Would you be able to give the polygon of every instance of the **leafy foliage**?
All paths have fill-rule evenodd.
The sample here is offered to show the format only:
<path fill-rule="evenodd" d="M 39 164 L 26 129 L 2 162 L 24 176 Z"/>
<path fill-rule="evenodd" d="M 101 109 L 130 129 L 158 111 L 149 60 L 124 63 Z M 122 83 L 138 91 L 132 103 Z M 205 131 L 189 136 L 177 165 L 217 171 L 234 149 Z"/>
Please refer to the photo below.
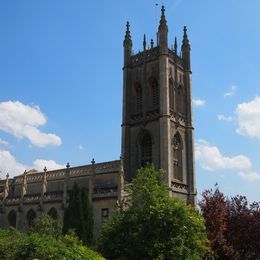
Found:
<path fill-rule="evenodd" d="M 53 218 L 46 214 L 43 214 L 43 215 L 39 217 L 34 220 L 31 228 L 31 232 L 36 233 L 53 236 L 53 237 L 57 238 L 61 237 L 62 233 L 62 222 L 59 220 L 54 220 Z"/>
<path fill-rule="evenodd" d="M 129 188 L 129 199 L 126 204 L 122 204 L 117 210 L 113 218 L 104 224 L 101 233 L 99 241 L 99 249 L 107 259 L 201 259 L 207 250 L 205 227 L 202 219 L 198 213 L 190 206 L 185 205 L 179 200 L 169 197 L 169 191 L 167 187 L 161 180 L 163 172 L 155 172 L 153 165 L 139 170 L 136 177 Z"/>
<path fill-rule="evenodd" d="M 217 185 L 215 190 L 206 190 L 203 194 L 203 198 L 200 204 L 203 216 L 205 220 L 208 239 L 209 239 L 209 245 L 219 259 L 260 259 L 260 203 L 256 202 L 249 204 L 245 196 L 237 196 L 230 199 L 224 196 L 224 195 L 219 189 Z"/>
<path fill-rule="evenodd" d="M 7 230 L 0 230 L 0 259 L 12 260 L 39 259 L 47 259 L 45 260 L 53 259 L 58 260 L 56 259 L 72 260 L 70 259 L 79 260 L 93 260 L 104 259 L 93 251 L 86 247 L 81 244 L 81 243 L 75 236 L 67 235 L 58 239 L 48 235 L 44 235 L 37 233 L 21 233 L 14 229 Z"/>
<path fill-rule="evenodd" d="M 83 244 L 91 244 L 93 239 L 93 213 L 92 208 L 89 202 L 88 195 L 88 190 L 84 188 L 81 190 L 78 184 L 74 183 L 73 189 L 70 191 L 69 198 L 69 204 L 64 214 L 63 225 L 63 234 L 67 234 L 70 229 L 74 230 L 77 235 L 79 239 L 83 241 Z"/>

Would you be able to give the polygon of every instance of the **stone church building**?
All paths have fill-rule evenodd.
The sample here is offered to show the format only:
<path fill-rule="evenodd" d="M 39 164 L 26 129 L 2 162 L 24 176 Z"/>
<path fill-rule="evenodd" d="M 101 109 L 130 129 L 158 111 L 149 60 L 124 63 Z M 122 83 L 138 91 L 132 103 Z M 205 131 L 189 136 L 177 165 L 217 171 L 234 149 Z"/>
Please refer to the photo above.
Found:
<path fill-rule="evenodd" d="M 165 9 L 162 5 L 160 23 L 158 28 L 156 45 L 152 39 L 148 46 L 144 35 L 142 52 L 133 55 L 130 26 L 127 21 L 125 38 L 123 43 L 124 51 L 123 82 L 122 152 L 120 160 L 101 163 L 96 163 L 93 159 L 90 165 L 71 167 L 68 163 L 65 169 L 50 171 L 45 168 L 42 173 L 32 170 L 10 179 L 7 173 L 6 179 L 0 181 L 0 227 L 12 226 L 21 229 L 25 229 L 30 226 L 34 218 L 46 213 L 55 218 L 62 218 L 68 203 L 68 192 L 76 181 L 82 187 L 89 187 L 89 198 L 93 205 L 94 213 L 95 232 L 99 231 L 102 221 L 112 216 L 116 205 L 124 196 L 124 185 L 132 180 L 138 168 L 153 162 L 156 169 L 165 169 L 164 179 L 170 187 L 171 195 L 191 204 L 196 204 L 196 193 L 194 159 L 194 139 L 193 135 L 191 83 L 190 48 L 186 26 L 184 32 L 180 54 L 178 54 L 176 37 L 173 48 L 168 48 L 168 28 L 165 16 Z"/>

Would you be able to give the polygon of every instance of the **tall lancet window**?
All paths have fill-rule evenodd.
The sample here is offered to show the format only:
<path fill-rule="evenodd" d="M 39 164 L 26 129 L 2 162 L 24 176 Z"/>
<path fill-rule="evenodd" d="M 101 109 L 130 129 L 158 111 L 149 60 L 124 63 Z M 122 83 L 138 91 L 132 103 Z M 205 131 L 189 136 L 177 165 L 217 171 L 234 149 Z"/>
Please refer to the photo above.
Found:
<path fill-rule="evenodd" d="M 136 111 L 137 113 L 141 113 L 142 112 L 143 100 L 143 96 L 141 83 L 140 85 L 139 83 L 135 85 L 136 97 Z"/>
<path fill-rule="evenodd" d="M 174 111 L 174 85 L 173 80 L 171 77 L 169 80 L 169 99 L 170 107 L 170 111 Z"/>
<path fill-rule="evenodd" d="M 177 112 L 183 115 L 184 117 L 185 113 L 185 96 L 184 89 L 182 85 L 179 85 L 178 89 L 177 90 Z"/>
<path fill-rule="evenodd" d="M 173 175 L 174 179 L 176 179 L 180 181 L 183 181 L 183 160 L 182 158 L 183 144 L 179 133 L 176 133 L 173 138 L 172 144 L 173 146 Z"/>
<path fill-rule="evenodd" d="M 152 163 L 152 139 L 150 134 L 148 133 L 146 133 L 142 136 L 140 144 L 141 146 L 141 165 L 144 166 L 145 166 Z"/>
<path fill-rule="evenodd" d="M 152 104 L 153 108 L 157 108 L 159 104 L 159 92 L 158 83 L 156 79 L 154 78 L 153 77 L 150 81 L 151 88 L 152 92 Z"/>

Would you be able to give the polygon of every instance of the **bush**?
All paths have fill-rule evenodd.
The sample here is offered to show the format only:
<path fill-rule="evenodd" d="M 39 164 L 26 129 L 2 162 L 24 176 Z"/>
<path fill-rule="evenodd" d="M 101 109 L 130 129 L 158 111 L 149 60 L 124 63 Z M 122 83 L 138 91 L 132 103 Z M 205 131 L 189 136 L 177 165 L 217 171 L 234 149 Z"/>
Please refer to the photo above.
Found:
<path fill-rule="evenodd" d="M 0 230 L 0 259 L 12 260 L 35 259 L 53 259 L 58 260 L 56 259 L 72 260 L 70 259 L 79 260 L 93 260 L 104 259 L 93 251 L 83 245 L 75 236 L 67 235 L 58 239 L 56 239 L 49 235 L 44 235 L 36 233 L 22 233 L 14 229 L 10 229 L 8 230 Z"/>

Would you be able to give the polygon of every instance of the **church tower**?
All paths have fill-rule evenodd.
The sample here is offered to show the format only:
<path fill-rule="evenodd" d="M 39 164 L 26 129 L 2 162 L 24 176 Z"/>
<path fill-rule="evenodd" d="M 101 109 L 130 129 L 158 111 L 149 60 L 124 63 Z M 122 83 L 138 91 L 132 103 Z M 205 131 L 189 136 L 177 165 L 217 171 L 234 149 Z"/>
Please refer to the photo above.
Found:
<path fill-rule="evenodd" d="M 171 189 L 171 195 L 179 198 L 191 204 L 196 204 L 196 194 L 194 160 L 194 144 L 192 114 L 191 78 L 190 55 L 190 46 L 187 34 L 187 30 L 185 26 L 180 56 L 177 52 L 177 39 L 175 38 L 174 49 L 168 48 L 168 28 L 165 16 L 165 9 L 162 5 L 160 22 L 157 33 L 158 37 L 156 47 L 152 39 L 148 48 L 145 35 L 143 45 L 143 51 L 134 55 L 132 49 L 132 42 L 129 22 L 127 22 L 124 44 L 123 91 L 122 148 L 122 155 L 124 162 L 125 181 L 131 181 L 135 174 L 137 169 L 150 163 L 153 163 L 156 169 L 161 169 L 165 170 L 165 180 Z"/>

